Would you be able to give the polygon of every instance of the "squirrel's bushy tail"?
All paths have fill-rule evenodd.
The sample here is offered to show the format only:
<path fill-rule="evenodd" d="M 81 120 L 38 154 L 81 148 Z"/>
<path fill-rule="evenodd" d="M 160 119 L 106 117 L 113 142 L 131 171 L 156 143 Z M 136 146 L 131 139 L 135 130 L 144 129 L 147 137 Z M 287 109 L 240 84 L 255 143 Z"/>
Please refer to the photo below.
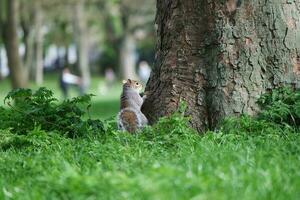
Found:
<path fill-rule="evenodd" d="M 125 108 L 120 111 L 118 115 L 118 126 L 120 130 L 125 130 L 131 133 L 133 133 L 139 128 L 140 122 L 140 121 L 135 110 L 129 108 Z"/>

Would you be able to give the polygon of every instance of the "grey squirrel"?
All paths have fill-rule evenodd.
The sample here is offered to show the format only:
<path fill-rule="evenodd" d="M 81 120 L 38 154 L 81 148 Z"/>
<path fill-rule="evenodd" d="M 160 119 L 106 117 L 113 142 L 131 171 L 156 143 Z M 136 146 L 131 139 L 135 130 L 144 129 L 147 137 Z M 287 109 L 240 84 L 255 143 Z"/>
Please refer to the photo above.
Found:
<path fill-rule="evenodd" d="M 139 82 L 134 80 L 129 79 L 123 81 L 123 91 L 121 95 L 120 102 L 120 111 L 117 116 L 118 127 L 120 130 L 127 131 L 131 133 L 135 133 L 134 132 L 148 124 L 148 121 L 144 114 L 141 111 L 141 107 L 145 98 L 147 98 L 145 94 L 142 99 L 139 93 L 143 86 Z"/>

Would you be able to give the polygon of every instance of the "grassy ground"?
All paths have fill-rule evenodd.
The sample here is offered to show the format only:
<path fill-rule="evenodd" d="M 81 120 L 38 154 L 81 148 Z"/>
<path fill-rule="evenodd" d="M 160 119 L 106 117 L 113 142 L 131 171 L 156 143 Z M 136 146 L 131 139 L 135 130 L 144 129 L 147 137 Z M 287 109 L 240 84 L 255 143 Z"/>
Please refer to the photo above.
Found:
<path fill-rule="evenodd" d="M 300 135 L 292 131 L 265 127 L 248 121 L 246 127 L 242 128 L 240 133 L 231 132 L 208 133 L 204 137 L 194 133 L 185 126 L 181 120 L 176 119 L 162 122 L 152 129 L 147 129 L 138 135 L 133 135 L 111 131 L 101 134 L 75 139 L 70 139 L 36 130 L 25 137 L 18 137 L 4 131 L 1 132 L 0 153 L 0 199 L 114 199 L 191 199 L 195 200 L 206 199 L 300 199 Z M 249 127 L 254 127 L 252 133 L 248 131 Z"/>
<path fill-rule="evenodd" d="M 84 137 L 70 139 L 53 132 L 45 132 L 39 128 L 30 131 L 25 135 L 17 135 L 8 130 L 0 130 L 0 199 L 18 199 L 22 200 L 43 199 L 143 199 L 147 200 L 160 199 L 190 199 L 194 200 L 227 199 L 300 199 L 300 135 L 297 130 L 289 126 L 278 126 L 277 124 L 245 117 L 229 120 L 216 132 L 209 132 L 204 135 L 200 135 L 188 128 L 186 120 L 178 114 L 168 119 L 161 119 L 159 123 L 152 127 L 148 127 L 139 134 L 131 135 L 116 131 L 114 122 L 106 123 L 106 132 L 95 134 L 86 133 Z M 92 115 L 99 118 L 109 117 L 117 113 L 119 89 L 117 85 L 114 93 L 106 96 L 97 96 L 93 102 Z M 94 78 L 93 88 L 96 92 L 96 86 Z"/>

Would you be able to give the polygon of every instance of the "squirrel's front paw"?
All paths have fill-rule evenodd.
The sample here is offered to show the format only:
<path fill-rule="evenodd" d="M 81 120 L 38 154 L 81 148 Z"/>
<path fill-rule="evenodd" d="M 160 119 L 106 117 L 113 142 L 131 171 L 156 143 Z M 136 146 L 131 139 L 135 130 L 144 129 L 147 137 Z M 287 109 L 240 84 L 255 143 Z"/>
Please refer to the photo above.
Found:
<path fill-rule="evenodd" d="M 144 92 L 143 96 L 143 100 L 144 100 L 149 96 L 149 92 L 147 91 L 145 92 Z"/>

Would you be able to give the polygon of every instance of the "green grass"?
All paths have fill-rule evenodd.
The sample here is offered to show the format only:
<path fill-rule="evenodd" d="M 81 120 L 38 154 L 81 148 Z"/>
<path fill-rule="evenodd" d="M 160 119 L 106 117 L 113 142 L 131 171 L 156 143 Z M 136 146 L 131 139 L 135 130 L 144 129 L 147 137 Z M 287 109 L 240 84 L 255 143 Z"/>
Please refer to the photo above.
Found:
<path fill-rule="evenodd" d="M 85 136 L 71 139 L 54 132 L 44 132 L 38 126 L 24 135 L 18 135 L 8 130 L 0 130 L 0 199 L 18 199 L 22 200 L 49 199 L 73 199 L 77 200 L 94 199 L 143 199 L 147 200 L 184 199 L 200 200 L 237 199 L 300 199 L 300 134 L 297 127 L 272 122 L 265 119 L 255 119 L 245 116 L 238 118 L 227 119 L 216 132 L 208 132 L 203 135 L 196 133 L 187 126 L 187 120 L 179 114 L 175 114 L 172 118 L 162 118 L 159 123 L 152 127 L 148 127 L 138 134 L 133 135 L 116 131 L 116 124 L 114 120 L 105 122 L 105 132 L 96 134 L 87 132 Z M 107 118 L 112 117 L 118 112 L 118 98 L 120 91 L 120 86 L 116 85 L 110 94 L 103 96 L 97 95 L 94 99 L 90 114 L 96 118 Z M 55 77 L 47 77 L 46 85 L 50 88 L 55 88 Z M 100 80 L 94 77 L 91 92 L 96 93 L 98 84 Z M 3 83 L 2 88 L 10 88 Z"/>
<path fill-rule="evenodd" d="M 242 132 L 238 134 L 226 132 L 208 133 L 203 136 L 196 134 L 191 130 L 187 128 L 183 120 L 176 117 L 170 120 L 165 119 L 153 128 L 148 128 L 138 135 L 117 132 L 110 128 L 104 135 L 88 135 L 84 138 L 70 139 L 36 130 L 26 136 L 18 136 L 2 130 L 0 142 L 0 199 L 115 199 L 234 199 L 300 199 L 300 134 L 290 130 L 273 127 L 267 130 L 257 129 L 250 134 L 244 131 L 250 127 L 240 127 Z M 259 125 L 245 117 L 249 126 Z"/>

